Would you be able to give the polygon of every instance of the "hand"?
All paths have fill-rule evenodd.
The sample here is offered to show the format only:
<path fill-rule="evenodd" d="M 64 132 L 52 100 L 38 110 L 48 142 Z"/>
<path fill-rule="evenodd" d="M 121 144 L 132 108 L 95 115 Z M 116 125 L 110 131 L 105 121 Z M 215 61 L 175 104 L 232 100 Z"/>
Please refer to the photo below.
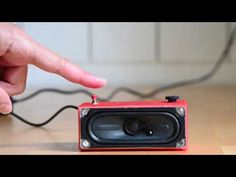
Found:
<path fill-rule="evenodd" d="M 27 75 L 27 65 L 32 64 L 47 72 L 54 73 L 60 75 L 69 81 L 83 85 L 87 87 L 94 88 L 98 88 L 102 87 L 106 84 L 106 80 L 96 77 L 89 73 L 77 67 L 69 62 L 65 59 L 41 45 L 32 40 L 29 36 L 17 27 L 17 26 L 10 23 L 0 23 L 0 112 L 4 114 L 10 113 L 12 110 L 12 105 L 9 96 L 13 96 L 21 93 L 25 90 Z"/>

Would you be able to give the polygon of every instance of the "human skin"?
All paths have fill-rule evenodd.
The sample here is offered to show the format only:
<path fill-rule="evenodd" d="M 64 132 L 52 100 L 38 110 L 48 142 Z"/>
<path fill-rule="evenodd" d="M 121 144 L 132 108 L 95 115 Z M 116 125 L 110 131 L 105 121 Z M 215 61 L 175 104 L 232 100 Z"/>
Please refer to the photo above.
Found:
<path fill-rule="evenodd" d="M 106 85 L 106 80 L 95 76 L 85 71 L 81 68 L 71 63 L 66 59 L 62 57 L 56 53 L 48 49 L 35 41 L 28 35 L 23 31 L 15 25 L 11 23 L 0 23 L 0 113 L 5 114 L 9 114 L 12 110 L 12 104 L 10 98 L 10 96 L 21 94 L 25 90 L 27 77 L 27 69 L 29 64 L 34 65 L 43 70 L 52 73 L 57 74 L 70 81 L 77 84 L 80 84 L 86 87 L 93 88 L 100 88 Z"/>

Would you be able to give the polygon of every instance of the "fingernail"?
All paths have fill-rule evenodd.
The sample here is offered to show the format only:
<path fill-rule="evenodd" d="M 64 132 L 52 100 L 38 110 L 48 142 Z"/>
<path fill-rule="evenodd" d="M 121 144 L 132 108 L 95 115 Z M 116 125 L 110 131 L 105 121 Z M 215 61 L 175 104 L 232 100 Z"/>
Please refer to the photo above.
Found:
<path fill-rule="evenodd" d="M 98 81 L 106 84 L 107 82 L 107 80 L 106 79 L 97 77 L 97 79 Z"/>
<path fill-rule="evenodd" d="M 91 78 L 90 82 L 89 87 L 94 88 L 100 88 L 105 86 L 107 82 L 107 80 L 103 78 L 100 78 L 95 76 L 91 76 Z"/>
<path fill-rule="evenodd" d="M 9 114 L 12 110 L 12 106 L 8 104 L 3 104 L 5 103 L 1 104 L 0 105 L 0 112 L 3 114 Z"/>
<path fill-rule="evenodd" d="M 94 80 L 95 80 L 97 84 L 98 82 L 100 86 L 105 86 L 107 82 L 107 80 L 106 79 L 95 76 L 94 75 Z"/>

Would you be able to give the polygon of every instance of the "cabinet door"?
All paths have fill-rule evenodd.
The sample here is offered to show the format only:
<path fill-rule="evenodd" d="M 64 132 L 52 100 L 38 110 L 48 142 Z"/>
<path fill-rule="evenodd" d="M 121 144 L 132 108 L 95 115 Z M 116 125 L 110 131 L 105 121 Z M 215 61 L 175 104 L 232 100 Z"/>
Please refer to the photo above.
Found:
<path fill-rule="evenodd" d="M 161 60 L 166 61 L 178 62 L 181 61 L 192 63 L 193 62 L 212 61 L 216 61 L 221 53 L 223 49 L 225 44 L 226 30 L 226 23 L 161 23 Z"/>
<path fill-rule="evenodd" d="M 118 62 L 122 63 L 126 62 L 147 61 L 151 61 L 155 60 L 157 48 L 156 47 L 156 23 L 92 23 L 92 50 L 93 60 L 96 62 Z"/>

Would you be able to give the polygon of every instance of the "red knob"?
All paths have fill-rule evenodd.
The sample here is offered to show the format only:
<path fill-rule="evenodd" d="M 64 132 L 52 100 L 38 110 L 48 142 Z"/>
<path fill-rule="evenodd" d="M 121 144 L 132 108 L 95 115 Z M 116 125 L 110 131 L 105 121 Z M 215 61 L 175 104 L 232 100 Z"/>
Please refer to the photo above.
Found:
<path fill-rule="evenodd" d="M 93 103 L 97 103 L 97 95 L 93 94 L 92 96 L 91 94 L 92 102 Z"/>

